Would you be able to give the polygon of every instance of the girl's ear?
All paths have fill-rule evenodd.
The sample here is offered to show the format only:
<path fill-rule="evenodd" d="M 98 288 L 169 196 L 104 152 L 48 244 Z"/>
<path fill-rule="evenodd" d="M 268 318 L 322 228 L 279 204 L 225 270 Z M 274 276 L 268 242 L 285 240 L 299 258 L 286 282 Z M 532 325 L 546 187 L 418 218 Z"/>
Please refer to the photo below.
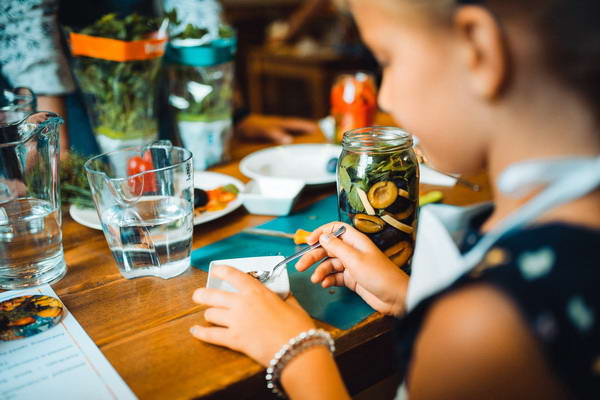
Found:
<path fill-rule="evenodd" d="M 503 32 L 498 22 L 492 14 L 482 6 L 463 6 L 458 9 L 454 16 L 454 25 L 462 52 L 461 56 L 464 62 L 471 90 L 477 95 L 487 99 L 493 99 L 499 96 L 502 89 L 508 80 L 509 70 L 509 59 Z"/>

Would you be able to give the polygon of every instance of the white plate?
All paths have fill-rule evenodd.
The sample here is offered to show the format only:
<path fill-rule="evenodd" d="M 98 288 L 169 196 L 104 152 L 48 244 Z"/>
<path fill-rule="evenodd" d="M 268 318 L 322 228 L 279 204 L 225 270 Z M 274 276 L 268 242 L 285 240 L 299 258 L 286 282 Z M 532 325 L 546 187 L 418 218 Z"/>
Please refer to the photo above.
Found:
<path fill-rule="evenodd" d="M 240 172 L 253 179 L 258 179 L 266 177 L 284 178 L 301 180 L 307 185 L 314 185 L 332 183 L 336 181 L 336 174 L 327 172 L 327 164 L 329 160 L 340 155 L 342 147 L 337 145 L 329 144 L 296 144 L 269 148 L 255 152 L 245 157 L 240 163 Z"/>
<path fill-rule="evenodd" d="M 203 171 L 194 171 L 194 187 L 206 190 L 210 190 L 220 186 L 231 184 L 235 185 L 241 193 L 244 188 L 244 184 L 240 180 L 225 174 Z M 74 220 L 79 223 L 90 228 L 100 230 L 102 229 L 96 210 L 87 208 L 81 208 L 71 205 L 69 209 L 69 213 Z M 229 203 L 225 209 L 219 211 L 209 212 L 205 212 L 194 217 L 193 224 L 197 225 L 205 223 L 221 217 L 230 213 L 240 207 L 242 203 L 241 196 L 238 195 L 236 199 Z"/>
<path fill-rule="evenodd" d="M 240 180 L 228 175 L 214 172 L 202 171 L 195 171 L 194 176 L 194 187 L 206 190 L 210 190 L 220 186 L 231 184 L 235 185 L 238 189 L 240 193 L 244 190 L 244 185 Z M 194 225 L 202 224 L 214 220 L 230 213 L 239 208 L 242 204 L 241 196 L 238 195 L 235 200 L 229 203 L 225 209 L 218 211 L 206 212 L 194 217 Z"/>
<path fill-rule="evenodd" d="M 93 229 L 102 230 L 102 227 L 95 208 L 81 208 L 74 205 L 71 205 L 69 209 L 69 214 L 74 220 L 80 224 Z"/>

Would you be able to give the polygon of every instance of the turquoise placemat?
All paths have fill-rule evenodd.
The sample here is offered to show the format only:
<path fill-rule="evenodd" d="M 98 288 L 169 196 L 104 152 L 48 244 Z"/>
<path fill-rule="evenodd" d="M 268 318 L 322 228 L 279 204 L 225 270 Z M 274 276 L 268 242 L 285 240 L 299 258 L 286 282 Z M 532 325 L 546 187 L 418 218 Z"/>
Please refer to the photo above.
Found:
<path fill-rule="evenodd" d="M 339 287 L 324 289 L 320 286 L 312 284 L 309 279 L 313 269 L 300 273 L 294 268 L 295 262 L 287 266 L 291 290 L 293 294 L 312 317 L 344 330 L 350 328 L 375 311 L 357 295 L 348 289 Z M 240 233 L 192 252 L 191 260 L 192 266 L 207 271 L 209 264 L 212 260 L 260 256 L 281 255 L 288 256 L 300 249 L 290 239 L 266 237 Z M 328 222 L 338 220 L 337 211 L 336 196 L 334 195 L 318 202 L 293 215 L 277 218 L 260 226 L 261 228 L 293 233 L 300 228 L 310 231 Z"/>

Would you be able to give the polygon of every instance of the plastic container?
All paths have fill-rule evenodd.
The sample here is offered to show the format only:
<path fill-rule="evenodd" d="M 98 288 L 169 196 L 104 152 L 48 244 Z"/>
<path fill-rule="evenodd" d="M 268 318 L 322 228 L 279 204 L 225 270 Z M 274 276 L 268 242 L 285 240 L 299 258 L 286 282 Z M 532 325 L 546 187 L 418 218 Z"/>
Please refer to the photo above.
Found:
<path fill-rule="evenodd" d="M 233 129 L 233 113 L 234 69 L 233 60 L 236 49 L 235 31 L 220 19 L 221 7 L 215 0 L 179 0 L 177 1 L 165 1 L 165 9 L 176 17 L 177 22 L 170 27 L 170 35 L 172 39 L 168 46 L 166 55 L 169 90 L 168 94 L 174 128 L 183 146 L 194 154 L 194 169 L 203 170 L 229 159 L 229 144 Z"/>
<path fill-rule="evenodd" d="M 229 148 L 233 130 L 233 109 L 234 71 L 233 58 L 235 50 L 235 38 L 230 39 L 218 39 L 204 45 L 190 47 L 169 45 L 167 53 L 167 70 L 169 85 L 169 102 L 172 112 L 176 133 L 184 146 L 194 154 L 194 169 L 204 170 L 214 165 L 227 161 L 230 157 Z"/>

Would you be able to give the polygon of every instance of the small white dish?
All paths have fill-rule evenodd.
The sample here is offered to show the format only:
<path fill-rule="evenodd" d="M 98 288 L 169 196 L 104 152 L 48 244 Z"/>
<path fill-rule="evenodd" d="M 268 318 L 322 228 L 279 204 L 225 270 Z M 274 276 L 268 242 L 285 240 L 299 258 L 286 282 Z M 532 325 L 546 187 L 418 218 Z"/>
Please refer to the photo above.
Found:
<path fill-rule="evenodd" d="M 241 200 L 246 208 L 251 214 L 281 216 L 289 214 L 300 193 L 305 185 L 303 181 L 299 180 L 272 178 L 263 178 L 250 181 L 246 186 L 244 191 L 240 194 Z"/>
<path fill-rule="evenodd" d="M 209 267 L 208 278 L 206 287 L 218 289 L 230 292 L 236 292 L 236 289 L 226 282 L 212 276 L 212 270 L 215 265 L 228 265 L 246 273 L 253 271 L 269 271 L 278 263 L 286 258 L 282 256 L 263 256 L 261 257 L 252 257 L 211 261 Z M 285 266 L 279 272 L 277 276 L 264 283 L 269 289 L 283 299 L 287 298 L 290 292 L 289 277 Z"/>
<path fill-rule="evenodd" d="M 314 185 L 334 183 L 336 179 L 336 172 L 328 172 L 327 165 L 332 158 L 338 158 L 342 150 L 341 146 L 330 144 L 296 144 L 292 145 L 277 146 L 255 152 L 245 157 L 240 163 L 241 172 L 252 179 L 271 178 L 282 178 L 300 180 L 307 185 Z"/>
<path fill-rule="evenodd" d="M 204 171 L 194 171 L 194 187 L 206 190 L 210 190 L 220 186 L 231 184 L 237 187 L 241 194 L 244 189 L 244 185 L 240 180 L 228 175 L 220 173 Z M 69 209 L 69 213 L 74 220 L 82 225 L 86 226 L 93 229 L 102 230 L 101 224 L 95 209 L 85 208 L 81 208 L 71 204 Z M 241 195 L 238 195 L 236 199 L 229 203 L 223 210 L 215 211 L 208 211 L 194 216 L 193 225 L 199 225 L 217 219 L 234 211 L 242 205 Z"/>

